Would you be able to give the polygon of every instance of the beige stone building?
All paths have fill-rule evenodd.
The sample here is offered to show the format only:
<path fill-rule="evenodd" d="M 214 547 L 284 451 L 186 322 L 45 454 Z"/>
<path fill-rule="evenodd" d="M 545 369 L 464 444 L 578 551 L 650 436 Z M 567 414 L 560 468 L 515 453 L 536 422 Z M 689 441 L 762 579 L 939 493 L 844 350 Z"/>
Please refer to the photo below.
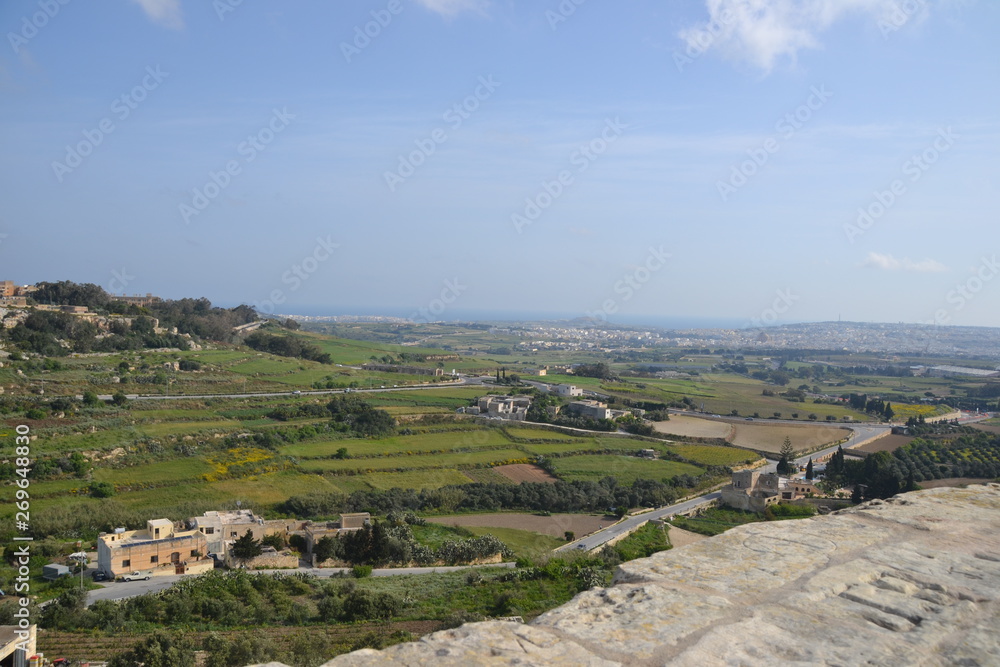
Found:
<path fill-rule="evenodd" d="M 727 506 L 748 511 L 761 512 L 769 505 L 781 501 L 781 478 L 775 473 L 763 473 L 753 470 L 745 470 L 732 473 L 732 483 L 722 488 L 721 493 L 720 503 Z"/>
<path fill-rule="evenodd" d="M 148 520 L 145 530 L 126 531 L 121 528 L 110 534 L 102 533 L 98 539 L 98 569 L 113 578 L 136 571 L 148 573 L 152 576 L 160 574 L 185 574 L 207 571 L 215 566 L 208 557 L 206 536 L 197 530 L 177 532 L 172 521 L 166 519 Z"/>

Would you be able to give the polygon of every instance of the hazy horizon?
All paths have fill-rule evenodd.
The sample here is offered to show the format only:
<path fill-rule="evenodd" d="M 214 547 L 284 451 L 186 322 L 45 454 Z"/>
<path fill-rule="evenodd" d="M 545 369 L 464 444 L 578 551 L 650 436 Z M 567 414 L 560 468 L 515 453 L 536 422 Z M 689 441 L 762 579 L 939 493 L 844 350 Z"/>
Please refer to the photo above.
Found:
<path fill-rule="evenodd" d="M 378 0 L 364 3 L 111 0 L 96 9 L 83 3 L 13 0 L 0 7 L 6 46 L 0 49 L 0 114 L 6 149 L 0 157 L 0 280 L 93 282 L 116 294 L 152 293 L 168 298 L 205 295 L 217 304 L 253 304 L 265 313 L 366 310 L 448 320 L 464 312 L 554 313 L 622 322 L 717 321 L 746 326 L 841 320 L 1000 326 L 996 222 L 1000 143 L 1000 75 L 1000 4 L 973 0 L 775 0 L 753 13 L 743 0 L 705 0 L 690 3 L 502 2 L 487 0 Z"/>

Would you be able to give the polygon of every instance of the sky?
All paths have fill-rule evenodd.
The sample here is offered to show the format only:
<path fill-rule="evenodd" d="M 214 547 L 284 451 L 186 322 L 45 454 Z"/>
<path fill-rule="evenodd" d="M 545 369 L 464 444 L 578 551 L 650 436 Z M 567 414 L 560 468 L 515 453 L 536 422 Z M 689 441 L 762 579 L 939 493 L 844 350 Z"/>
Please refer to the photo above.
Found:
<path fill-rule="evenodd" d="M 1000 326 L 1000 235 L 997 231 L 1000 157 L 1000 3 L 983 0 L 383 0 L 365 2 L 306 0 L 4 0 L 0 10 L 0 280 L 92 282 L 113 293 L 207 297 L 222 306 L 248 303 L 269 314 L 393 314 L 426 321 L 509 313 L 651 322 L 671 318 L 761 326 L 783 322 L 840 320 Z"/>

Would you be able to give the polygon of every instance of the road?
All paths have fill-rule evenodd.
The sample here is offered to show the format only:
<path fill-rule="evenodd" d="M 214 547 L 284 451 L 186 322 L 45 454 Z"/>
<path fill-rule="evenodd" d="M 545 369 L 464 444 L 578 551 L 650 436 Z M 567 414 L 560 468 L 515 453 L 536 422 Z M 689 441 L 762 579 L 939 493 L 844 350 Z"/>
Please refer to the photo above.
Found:
<path fill-rule="evenodd" d="M 681 513 L 687 512 L 699 506 L 717 500 L 722 494 L 717 491 L 686 501 L 633 516 L 626 517 L 621 521 L 578 540 L 570 544 L 560 547 L 555 551 L 573 550 L 578 549 L 593 550 L 613 539 L 627 533 L 652 519 L 658 519 Z"/>
<path fill-rule="evenodd" d="M 198 575 L 166 575 L 153 577 L 147 581 L 117 582 L 100 583 L 101 588 L 89 591 L 86 603 L 88 607 L 99 600 L 120 600 L 165 590 L 185 577 L 200 576 Z M 411 575 L 451 572 L 479 568 L 495 567 L 514 568 L 516 563 L 508 562 L 489 565 L 446 566 L 426 567 L 373 569 L 372 576 L 377 577 Z M 300 568 L 296 570 L 254 570 L 258 574 L 281 574 L 304 573 L 321 578 L 327 578 L 338 573 L 349 573 L 351 568 Z"/>
<path fill-rule="evenodd" d="M 578 549 L 593 550 L 613 539 L 631 531 L 651 519 L 657 519 L 687 512 L 699 506 L 715 501 L 721 496 L 721 492 L 716 491 L 677 504 L 626 518 L 620 522 L 591 534 L 573 543 L 560 547 L 555 551 Z M 840 446 L 847 448 L 858 446 L 870 439 L 890 430 L 890 426 L 862 425 L 855 424 L 850 427 L 853 432 L 849 440 Z M 810 458 L 817 459 L 836 451 L 838 446 L 831 446 L 796 459 L 795 464 L 799 466 L 805 466 Z M 777 463 L 770 462 L 765 467 L 758 469 L 762 472 L 775 472 Z"/>

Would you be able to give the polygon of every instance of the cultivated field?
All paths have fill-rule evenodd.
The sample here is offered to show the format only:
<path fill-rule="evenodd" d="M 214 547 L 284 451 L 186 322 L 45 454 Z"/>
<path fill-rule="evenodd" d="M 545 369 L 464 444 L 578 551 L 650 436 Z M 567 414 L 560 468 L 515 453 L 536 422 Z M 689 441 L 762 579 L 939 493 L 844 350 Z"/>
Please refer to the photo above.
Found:
<path fill-rule="evenodd" d="M 546 517 L 528 513 L 494 513 L 432 517 L 427 519 L 428 522 L 469 527 L 510 528 L 525 530 L 562 539 L 565 531 L 573 531 L 577 537 L 582 537 L 614 522 L 615 518 L 594 515 L 578 514 L 555 514 Z"/>
<path fill-rule="evenodd" d="M 688 437 L 729 439 L 733 433 L 733 426 L 728 423 L 684 415 L 671 415 L 670 421 L 655 422 L 654 426 L 657 431 L 662 433 Z"/>
<path fill-rule="evenodd" d="M 531 464 L 511 464 L 493 468 L 493 470 L 511 481 L 517 483 L 532 482 L 555 483 L 557 480 L 543 469 Z"/>
<path fill-rule="evenodd" d="M 850 435 L 849 430 L 831 426 L 805 424 L 801 425 L 785 424 L 745 423 L 735 425 L 735 434 L 731 442 L 735 446 L 771 453 L 779 452 L 786 437 L 790 439 L 792 445 L 796 452 L 809 450 L 833 443 Z"/>
<path fill-rule="evenodd" d="M 669 526 L 668 536 L 671 544 L 674 549 L 688 545 L 708 538 L 707 536 L 696 533 L 674 526 Z"/>
<path fill-rule="evenodd" d="M 910 443 L 914 438 L 913 436 L 897 435 L 888 435 L 853 449 L 872 453 L 880 451 L 894 451 L 900 447 Z"/>
<path fill-rule="evenodd" d="M 670 461 L 642 459 L 634 456 L 594 455 L 579 455 L 551 459 L 552 465 L 560 478 L 568 480 L 579 480 L 598 481 L 604 477 L 613 476 L 622 484 L 630 484 L 638 478 L 661 480 L 684 474 L 695 476 L 701 475 L 705 470 L 692 465 Z"/>

